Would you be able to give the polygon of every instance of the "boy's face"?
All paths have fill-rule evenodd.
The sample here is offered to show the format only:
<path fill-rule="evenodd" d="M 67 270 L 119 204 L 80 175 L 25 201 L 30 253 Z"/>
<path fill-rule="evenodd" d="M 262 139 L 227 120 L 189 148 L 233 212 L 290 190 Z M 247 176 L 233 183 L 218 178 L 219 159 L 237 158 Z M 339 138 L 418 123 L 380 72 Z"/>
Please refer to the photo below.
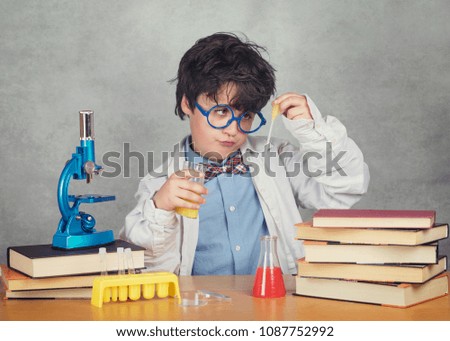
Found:
<path fill-rule="evenodd" d="M 205 116 L 196 108 L 190 109 L 187 99 L 183 96 L 182 105 L 183 111 L 189 116 L 191 133 L 194 150 L 201 155 L 210 158 L 215 158 L 220 161 L 228 157 L 229 155 L 238 150 L 247 138 L 246 134 L 240 131 L 236 121 L 233 121 L 231 125 L 222 129 L 217 129 L 213 128 L 209 125 Z M 198 104 L 206 110 L 218 104 L 229 104 L 234 97 L 236 92 L 236 87 L 232 83 L 221 87 L 216 95 L 217 103 L 214 99 L 206 97 L 206 94 L 201 94 L 197 99 Z M 236 116 L 242 115 L 241 111 L 234 110 Z"/>

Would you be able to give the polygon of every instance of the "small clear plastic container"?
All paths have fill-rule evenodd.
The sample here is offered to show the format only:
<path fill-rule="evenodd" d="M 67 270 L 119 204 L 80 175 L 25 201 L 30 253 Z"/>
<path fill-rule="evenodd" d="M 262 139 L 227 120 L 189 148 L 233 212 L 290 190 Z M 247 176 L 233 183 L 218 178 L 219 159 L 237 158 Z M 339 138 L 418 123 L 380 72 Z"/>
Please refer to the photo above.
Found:
<path fill-rule="evenodd" d="M 211 292 L 206 290 L 196 290 L 198 291 L 182 292 L 181 295 L 181 299 L 179 305 L 181 306 L 188 307 L 203 306 L 209 303 L 214 302 L 230 302 L 231 298 L 222 294 L 218 293 Z"/>

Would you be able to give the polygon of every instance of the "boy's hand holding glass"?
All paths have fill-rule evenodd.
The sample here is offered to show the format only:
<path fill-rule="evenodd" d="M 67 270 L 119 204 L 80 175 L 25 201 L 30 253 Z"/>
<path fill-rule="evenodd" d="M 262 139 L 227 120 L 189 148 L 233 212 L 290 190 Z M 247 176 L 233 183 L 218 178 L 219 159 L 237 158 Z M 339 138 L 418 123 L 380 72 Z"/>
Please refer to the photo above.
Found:
<path fill-rule="evenodd" d="M 205 203 L 205 199 L 201 196 L 207 194 L 207 190 L 204 184 L 204 164 L 194 164 L 185 160 L 182 170 L 178 171 L 171 175 L 158 192 L 154 195 L 153 202 L 157 208 L 169 211 L 175 211 L 180 214 L 190 218 L 198 218 L 198 210 L 201 204 Z"/>
<path fill-rule="evenodd" d="M 202 192 L 195 192 L 200 195 L 203 192 L 205 175 L 205 168 L 203 164 L 199 163 L 195 164 L 195 163 L 188 161 L 184 162 L 183 170 L 184 174 L 192 184 L 196 184 L 202 186 Z M 185 198 L 183 203 L 176 207 L 175 211 L 179 214 L 189 218 L 195 219 L 198 217 L 198 213 L 199 205 L 193 207 L 187 204 L 194 204 L 199 203 L 201 204 L 205 202 L 204 198 L 200 196 L 201 201 L 192 200 L 189 198 Z M 188 187 L 192 187 L 192 185 Z"/>

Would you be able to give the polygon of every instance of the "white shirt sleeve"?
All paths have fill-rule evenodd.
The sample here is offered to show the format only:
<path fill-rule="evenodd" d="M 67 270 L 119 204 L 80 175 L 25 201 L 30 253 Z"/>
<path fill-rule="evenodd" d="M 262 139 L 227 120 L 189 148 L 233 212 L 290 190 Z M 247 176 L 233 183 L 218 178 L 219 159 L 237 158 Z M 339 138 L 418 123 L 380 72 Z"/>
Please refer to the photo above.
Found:
<path fill-rule="evenodd" d="M 179 266 L 179 247 L 177 242 L 177 238 L 179 227 L 177 216 L 174 211 L 167 211 L 156 208 L 152 199 L 157 190 L 161 187 L 159 183 L 164 183 L 165 179 L 152 179 L 147 177 L 141 180 L 136 196 L 137 200 L 137 204 L 133 210 L 126 216 L 124 225 L 119 234 L 120 238 L 141 246 L 146 248 L 146 256 L 145 258 L 146 266 L 150 267 L 156 271 L 168 271 L 175 272 Z"/>
<path fill-rule="evenodd" d="M 289 178 L 300 207 L 317 209 L 327 207 L 348 208 L 355 204 L 367 190 L 370 178 L 368 167 L 364 161 L 362 152 L 353 140 L 347 136 L 346 128 L 337 118 L 330 116 L 323 118 L 319 110 L 312 100 L 306 95 L 309 107 L 314 120 L 290 120 L 283 116 L 283 121 L 286 128 L 298 141 L 299 147 L 286 143 L 279 148 L 280 155 L 284 154 L 282 158 L 288 172 L 301 164 L 301 171 Z"/>

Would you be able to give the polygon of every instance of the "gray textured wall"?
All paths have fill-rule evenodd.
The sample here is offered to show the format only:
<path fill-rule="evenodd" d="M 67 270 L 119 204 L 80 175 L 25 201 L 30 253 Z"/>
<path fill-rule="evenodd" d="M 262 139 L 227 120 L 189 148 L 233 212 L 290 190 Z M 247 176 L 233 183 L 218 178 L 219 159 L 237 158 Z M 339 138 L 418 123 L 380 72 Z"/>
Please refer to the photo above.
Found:
<path fill-rule="evenodd" d="M 188 125 L 174 116 L 174 85 L 167 81 L 175 76 L 180 56 L 199 38 L 218 31 L 243 32 L 252 40 L 268 48 L 270 60 L 277 69 L 278 92 L 295 91 L 309 93 L 324 114 L 332 114 L 341 120 L 364 153 L 372 175 L 369 192 L 356 207 L 396 209 L 435 209 L 440 222 L 450 222 L 449 199 L 450 53 L 449 1 L 200 1 L 85 1 L 34 1 L 0 0 L 0 110 L 1 134 L 0 262 L 6 262 L 6 246 L 33 243 L 50 243 L 60 217 L 56 201 L 56 185 L 62 168 L 78 144 L 78 110 L 94 109 L 96 117 L 97 162 L 106 151 L 122 151 L 124 142 L 129 143 L 132 151 L 155 151 L 158 155 L 187 133 Z M 121 176 L 111 179 L 97 177 L 91 185 L 73 181 L 72 190 L 78 193 L 117 194 L 117 201 L 86 208 L 97 218 L 99 229 L 119 230 L 128 211 L 132 208 L 139 179 L 137 160 L 132 158 L 130 177 Z M 278 123 L 274 135 L 285 135 L 282 125 Z M 448 255 L 449 246 L 447 241 L 443 247 Z M 305 219 L 312 213 L 305 211 Z"/>

